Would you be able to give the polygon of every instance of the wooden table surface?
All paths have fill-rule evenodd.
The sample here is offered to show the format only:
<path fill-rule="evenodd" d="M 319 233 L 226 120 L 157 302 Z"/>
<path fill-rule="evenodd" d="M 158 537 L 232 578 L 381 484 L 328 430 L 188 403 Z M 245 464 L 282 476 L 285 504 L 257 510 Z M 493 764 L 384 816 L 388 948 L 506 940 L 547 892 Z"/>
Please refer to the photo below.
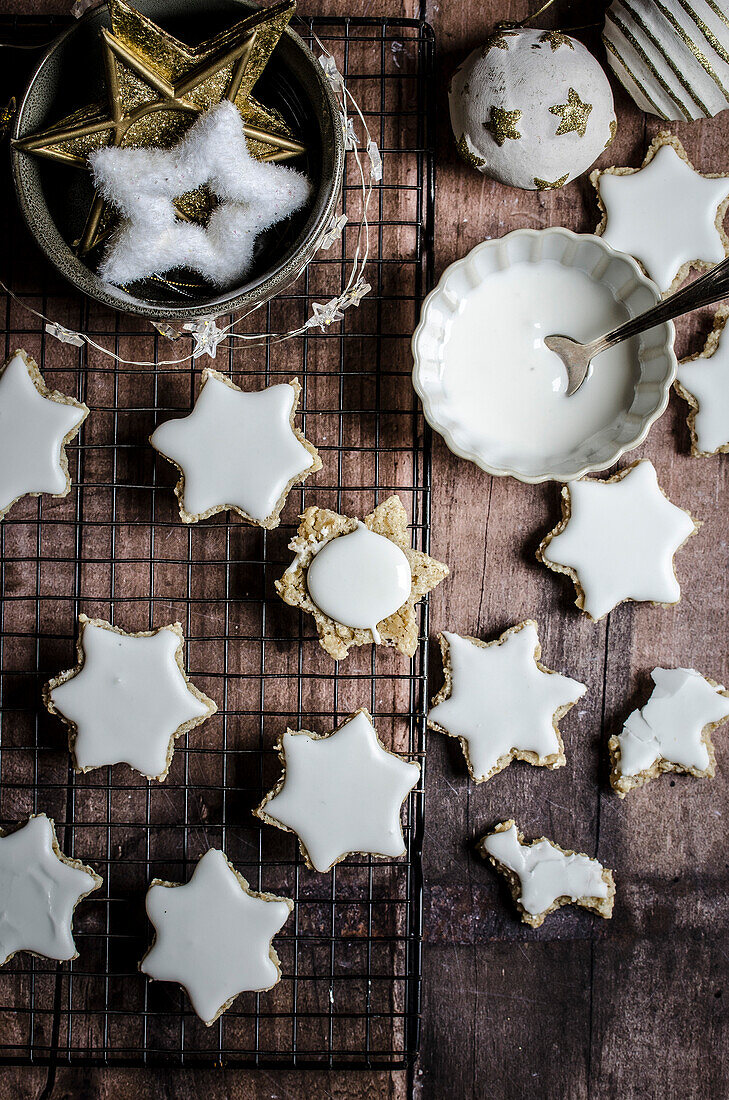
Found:
<path fill-rule="evenodd" d="M 238 1071 L 59 1070 L 50 1080 L 45 1069 L 2 1071 L 0 1097 L 88 1097 L 223 1098 L 376 1097 L 471 1098 L 721 1097 L 729 1095 L 726 1012 L 729 942 L 727 915 L 729 778 L 723 732 L 717 738 L 719 769 L 714 782 L 668 776 L 620 802 L 608 788 L 605 745 L 631 709 L 646 698 L 653 666 L 691 665 L 725 683 L 729 681 L 727 549 L 727 458 L 690 458 L 685 404 L 673 396 L 667 412 L 632 458 L 650 456 L 669 497 L 705 523 L 676 559 L 684 598 L 673 610 L 626 604 L 596 626 L 574 608 L 572 584 L 538 565 L 533 552 L 559 515 L 559 489 L 490 478 L 452 454 L 436 439 L 433 472 L 432 553 L 451 565 L 452 576 L 431 598 L 432 627 L 488 638 L 527 616 L 538 620 L 546 664 L 588 683 L 590 691 L 563 723 L 568 765 L 553 773 L 516 763 L 487 785 L 470 783 L 458 745 L 434 733 L 428 743 L 422 1053 L 411 1074 Z M 585 177 L 561 191 L 540 194 L 509 189 L 480 177 L 456 158 L 448 122 L 445 89 L 449 72 L 499 19 L 521 19 L 540 5 L 534 0 L 431 0 L 419 10 L 417 0 L 301 1 L 303 13 L 425 16 L 435 28 L 439 51 L 436 275 L 481 240 L 523 226 L 564 225 L 578 231 L 593 231 L 598 219 L 594 190 Z M 496 821 L 514 815 L 527 835 L 546 834 L 615 868 L 618 893 L 610 923 L 573 908 L 561 910 L 536 932 L 517 922 L 505 888 L 473 852 L 473 841 Z M 699 171 L 729 172 L 729 115 L 689 125 L 672 124 Z M 613 81 L 619 121 L 617 140 L 599 163 L 638 166 L 659 123 L 641 114 Z M 559 0 L 539 25 L 567 27 L 595 23 L 605 5 L 589 0 Z M 699 351 L 712 322 L 710 311 L 677 323 L 679 354 Z M 37 0 L 36 10 L 65 11 L 65 0 Z M 5 10 L 28 11 L 32 0 L 12 0 Z M 598 50 L 596 31 L 581 32 Z"/>

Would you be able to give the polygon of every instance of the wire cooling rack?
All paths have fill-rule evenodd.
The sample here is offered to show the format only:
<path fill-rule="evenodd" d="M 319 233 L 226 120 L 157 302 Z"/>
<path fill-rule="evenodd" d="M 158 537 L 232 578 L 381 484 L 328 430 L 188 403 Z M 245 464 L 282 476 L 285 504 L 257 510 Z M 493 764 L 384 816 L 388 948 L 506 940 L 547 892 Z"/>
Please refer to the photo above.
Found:
<path fill-rule="evenodd" d="M 177 472 L 146 443 L 157 422 L 189 411 L 204 363 L 154 369 L 119 366 L 99 353 L 47 340 L 36 317 L 5 299 L 5 352 L 23 346 L 40 363 L 48 383 L 85 401 L 92 411 L 69 455 L 74 488 L 65 500 L 25 498 L 0 525 L 0 820 L 7 827 L 40 810 L 55 818 L 64 851 L 95 866 L 105 885 L 78 907 L 75 923 L 79 959 L 62 966 L 21 953 L 0 971 L 0 1062 L 401 1066 L 418 1046 L 423 780 L 407 801 L 403 821 L 408 854 L 398 861 L 352 857 L 324 876 L 305 869 L 293 837 L 255 821 L 250 812 L 280 773 L 273 743 L 287 725 L 327 732 L 353 708 L 368 706 L 386 746 L 423 761 L 427 610 L 421 608 L 419 652 L 411 663 L 390 650 L 359 649 L 337 667 L 318 647 L 311 621 L 279 601 L 272 584 L 291 558 L 287 548 L 299 511 L 313 503 L 361 516 L 396 491 L 411 515 L 414 546 L 428 550 L 430 445 L 409 381 L 409 338 L 431 276 L 433 213 L 433 37 L 428 25 L 412 20 L 353 19 L 300 22 L 304 35 L 314 31 L 333 54 L 383 153 L 385 183 L 372 205 L 371 295 L 333 331 L 269 348 L 219 350 L 216 365 L 250 388 L 298 376 L 303 386 L 301 424 L 322 455 L 323 469 L 290 496 L 280 529 L 266 533 L 224 515 L 187 529 L 179 522 L 173 488 Z M 41 709 L 41 685 L 48 677 L 73 664 L 77 615 L 83 611 L 135 632 L 179 619 L 187 636 L 187 664 L 194 682 L 219 704 L 218 714 L 179 743 L 165 783 L 148 782 L 124 765 L 77 776 L 70 770 L 64 728 Z M 187 881 L 201 853 L 219 845 L 255 888 L 293 897 L 296 910 L 276 942 L 284 979 L 268 994 L 243 994 L 211 1029 L 200 1023 L 176 984 L 148 982 L 136 968 L 152 937 L 143 902 L 150 878 Z M 6 239 L 3 276 L 25 302 L 131 360 L 179 358 L 179 349 L 133 319 L 103 311 L 56 279 L 20 225 L 4 171 Z M 312 301 L 331 298 L 348 266 L 359 217 L 357 178 L 346 180 L 343 204 L 351 219 L 341 244 L 317 256 L 294 287 L 250 320 L 262 329 L 284 331 L 309 316 Z M 7 96 L 21 86 L 35 55 L 5 48 Z M 3 21 L 4 40 L 55 33 L 53 22 Z"/>

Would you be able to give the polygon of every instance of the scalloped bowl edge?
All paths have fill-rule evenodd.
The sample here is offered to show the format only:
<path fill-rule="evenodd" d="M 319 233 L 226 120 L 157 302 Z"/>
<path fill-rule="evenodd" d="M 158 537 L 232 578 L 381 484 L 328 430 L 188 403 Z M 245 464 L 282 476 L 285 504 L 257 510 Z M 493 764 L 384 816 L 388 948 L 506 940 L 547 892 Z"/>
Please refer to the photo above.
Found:
<path fill-rule="evenodd" d="M 526 483 L 541 483 L 547 481 L 567 482 L 609 468 L 624 454 L 640 445 L 645 439 L 651 427 L 666 409 L 678 365 L 673 346 L 675 330 L 671 321 L 649 331 L 656 334 L 663 329 L 663 339 L 652 344 L 658 348 L 658 357 L 666 360 L 666 368 L 656 385 L 656 400 L 640 419 L 640 426 L 635 435 L 628 440 L 616 441 L 616 446 L 593 461 L 575 456 L 575 468 L 567 474 L 548 469 L 533 475 L 488 461 L 483 455 L 467 448 L 457 442 L 450 427 L 439 414 L 437 401 L 431 392 L 427 376 L 427 366 L 433 367 L 434 361 L 423 346 L 431 327 L 431 316 L 447 292 L 447 284 L 453 272 L 463 269 L 477 252 L 487 249 L 505 249 L 517 238 L 526 238 L 533 242 L 557 236 L 574 243 L 575 249 L 582 243 L 593 242 L 611 259 L 624 264 L 637 284 L 646 287 L 657 304 L 661 299 L 660 291 L 632 256 L 614 249 L 600 237 L 593 234 L 578 234 L 563 227 L 551 227 L 539 230 L 524 228 L 479 243 L 465 255 L 448 266 L 435 286 L 422 302 L 420 320 L 413 334 L 411 345 L 414 362 L 412 374 L 413 386 L 422 404 L 426 421 L 444 440 L 453 453 L 472 462 L 486 473 L 501 477 L 509 476 Z M 625 301 L 630 316 L 636 315 Z"/>

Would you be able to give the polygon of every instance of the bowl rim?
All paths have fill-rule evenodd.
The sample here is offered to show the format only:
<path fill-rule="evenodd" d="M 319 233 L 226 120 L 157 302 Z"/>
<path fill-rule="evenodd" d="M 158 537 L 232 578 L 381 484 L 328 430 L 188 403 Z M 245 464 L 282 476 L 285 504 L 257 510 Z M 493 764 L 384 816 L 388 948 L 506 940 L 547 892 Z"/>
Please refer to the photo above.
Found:
<path fill-rule="evenodd" d="M 566 483 L 609 468 L 624 454 L 639 446 L 645 439 L 651 427 L 666 410 L 678 367 L 674 346 L 675 329 L 672 320 L 655 327 L 664 330 L 665 338 L 660 344 L 661 351 L 670 368 L 661 381 L 662 398 L 652 411 L 644 416 L 640 430 L 632 442 L 618 443 L 609 456 L 596 462 L 585 462 L 567 477 L 552 470 L 547 470 L 535 475 L 526 474 L 509 467 L 490 464 L 481 454 L 463 447 L 456 442 L 448 426 L 439 420 L 437 402 L 433 399 L 425 377 L 424 362 L 433 359 L 420 350 L 420 342 L 430 323 L 430 311 L 445 293 L 450 275 L 467 264 L 474 253 L 497 247 L 507 240 L 517 237 L 534 238 L 548 236 L 560 236 L 572 241 L 593 241 L 610 257 L 622 261 L 635 277 L 638 283 L 647 287 L 654 296 L 656 304 L 661 301 L 662 295 L 656 283 L 648 277 L 636 259 L 632 256 L 613 248 L 598 235 L 587 233 L 577 233 L 563 226 L 553 226 L 540 229 L 521 227 L 501 236 L 479 242 L 463 256 L 446 267 L 438 282 L 423 300 L 419 322 L 410 341 L 413 358 L 412 384 L 422 404 L 425 418 L 430 427 L 442 436 L 451 452 L 472 462 L 487 474 L 499 477 L 512 477 L 524 483 L 535 484 L 551 481 Z"/>
<path fill-rule="evenodd" d="M 57 251 L 46 238 L 44 224 L 36 215 L 21 177 L 21 157 L 33 155 L 16 148 L 13 143 L 19 136 L 29 100 L 40 74 L 52 56 L 85 23 L 99 18 L 106 6 L 91 9 L 56 36 L 44 51 L 25 87 L 14 120 L 10 146 L 11 165 L 16 198 L 27 227 L 44 256 L 76 291 L 115 311 L 141 317 L 151 322 L 168 321 L 179 322 L 197 317 L 216 318 L 229 313 L 240 313 L 264 305 L 297 279 L 318 249 L 339 201 L 344 173 L 344 138 L 337 101 L 332 88 L 314 53 L 289 24 L 282 34 L 308 64 L 321 95 L 322 108 L 329 117 L 332 141 L 333 169 L 328 181 L 323 180 L 319 190 L 324 196 L 319 214 L 308 233 L 283 262 L 279 262 L 248 288 L 220 292 L 214 301 L 206 303 L 181 303 L 176 306 L 142 302 L 118 287 L 118 295 L 110 292 L 95 272 L 78 257 L 56 228 L 65 248 Z M 251 0 L 230 0 L 231 12 L 240 7 L 241 17 L 257 8 Z M 89 274 L 82 281 L 67 265 L 69 255 Z M 144 2 L 140 0 L 139 10 L 144 12 Z"/>

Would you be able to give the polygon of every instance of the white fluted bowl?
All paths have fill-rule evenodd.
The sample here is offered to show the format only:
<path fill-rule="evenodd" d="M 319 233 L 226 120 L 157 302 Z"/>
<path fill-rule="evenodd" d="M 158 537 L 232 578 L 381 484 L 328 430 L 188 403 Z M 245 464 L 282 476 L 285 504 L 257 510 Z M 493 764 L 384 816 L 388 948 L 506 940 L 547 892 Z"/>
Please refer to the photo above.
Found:
<path fill-rule="evenodd" d="M 674 327 L 669 321 L 635 339 L 634 379 L 624 402 L 608 425 L 563 448 L 554 441 L 537 453 L 532 445 L 527 453 L 505 453 L 498 440 L 478 437 L 468 423 L 469 418 L 444 382 L 446 346 L 459 325 L 464 325 L 466 298 L 487 279 L 514 264 L 551 262 L 580 270 L 597 283 L 608 288 L 614 301 L 623 305 L 628 316 L 637 316 L 660 301 L 659 288 L 643 274 L 634 258 L 616 251 L 595 235 L 579 235 L 559 226 L 542 230 L 520 229 L 498 239 L 485 241 L 447 269 L 433 291 L 426 297 L 412 343 L 414 360 L 413 385 L 422 402 L 427 422 L 442 436 L 453 453 L 471 461 L 489 474 L 514 477 L 525 482 L 568 481 L 611 466 L 621 455 L 643 442 L 651 425 L 665 410 L 678 365 L 673 351 Z M 488 331 L 471 335 L 479 340 L 478 355 L 489 354 Z M 580 394 L 568 399 L 576 417 L 581 416 Z M 502 309 L 507 312 L 511 305 L 506 297 Z M 600 361 L 596 358 L 593 370 L 600 370 Z M 603 335 L 598 329 L 589 338 Z"/>

